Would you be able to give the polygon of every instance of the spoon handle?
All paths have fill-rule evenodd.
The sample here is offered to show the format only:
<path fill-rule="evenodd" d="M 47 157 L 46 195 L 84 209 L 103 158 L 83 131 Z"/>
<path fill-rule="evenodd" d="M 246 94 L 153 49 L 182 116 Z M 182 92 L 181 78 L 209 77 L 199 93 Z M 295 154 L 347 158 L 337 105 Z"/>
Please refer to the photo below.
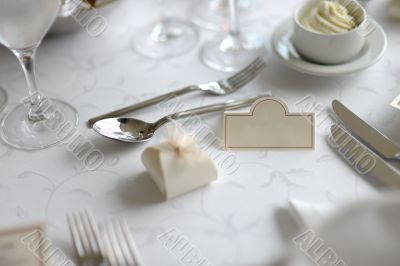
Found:
<path fill-rule="evenodd" d="M 107 113 L 92 118 L 88 120 L 87 125 L 88 127 L 92 127 L 96 122 L 101 120 L 114 117 L 118 117 L 125 114 L 135 111 L 140 109 L 160 102 L 165 100 L 191 92 L 196 91 L 195 86 L 187 86 L 187 87 L 170 92 L 150 99 L 146 100 L 142 102 L 138 103 Z"/>
<path fill-rule="evenodd" d="M 157 128 L 172 120 L 176 120 L 185 118 L 197 115 L 201 115 L 222 110 L 234 109 L 251 105 L 254 102 L 261 97 L 271 96 L 271 93 L 264 93 L 254 97 L 240 100 L 231 100 L 221 103 L 209 105 L 188 110 L 169 115 L 162 118 L 155 123 L 156 127 Z"/>

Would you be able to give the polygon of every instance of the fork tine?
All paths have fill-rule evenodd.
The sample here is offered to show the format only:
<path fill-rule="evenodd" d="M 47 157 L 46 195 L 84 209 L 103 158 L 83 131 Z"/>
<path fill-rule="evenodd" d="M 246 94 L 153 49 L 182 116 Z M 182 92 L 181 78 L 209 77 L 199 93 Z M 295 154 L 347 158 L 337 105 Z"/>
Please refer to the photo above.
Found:
<path fill-rule="evenodd" d="M 85 255 L 85 251 L 75 222 L 73 216 L 73 214 L 68 214 L 67 216 L 67 220 L 75 248 L 79 258 L 83 257 Z"/>
<path fill-rule="evenodd" d="M 126 262 L 128 263 L 127 266 L 136 266 L 135 258 L 134 257 L 130 251 L 130 248 L 126 239 L 127 235 L 123 232 L 120 220 L 115 220 L 111 223 L 113 224 L 114 231 L 118 240 L 118 242 L 120 245 L 121 250 Z"/>
<path fill-rule="evenodd" d="M 107 255 L 107 259 L 110 266 L 116 266 L 117 264 L 116 254 L 115 253 L 112 245 L 111 240 L 108 235 L 106 225 L 105 223 L 101 228 L 101 233 L 104 244 L 105 251 Z"/>
<path fill-rule="evenodd" d="M 88 255 L 91 256 L 98 253 L 101 250 L 97 250 L 97 247 L 95 243 L 95 238 L 92 233 L 90 227 L 89 222 L 86 215 L 85 211 L 79 211 L 77 215 L 78 215 L 79 218 L 82 225 L 83 231 L 86 237 L 88 246 L 89 248 Z"/>
<path fill-rule="evenodd" d="M 106 256 L 106 260 L 107 258 L 108 265 L 112 266 L 117 265 L 117 262 L 115 256 L 114 251 L 112 247 L 111 241 L 106 232 L 105 225 L 103 225 L 100 229 L 101 236 L 103 240 L 104 245 L 104 249 Z"/>
<path fill-rule="evenodd" d="M 126 240 L 126 242 L 129 248 L 131 255 L 134 259 L 137 266 L 144 266 L 144 263 L 140 255 L 134 240 L 129 229 L 125 219 L 121 219 L 119 220 L 121 228 Z"/>
<path fill-rule="evenodd" d="M 254 68 L 252 72 L 248 73 L 246 76 L 241 79 L 231 83 L 231 86 L 235 88 L 239 88 L 250 82 L 252 80 L 265 68 L 265 64 L 261 64 Z"/>
<path fill-rule="evenodd" d="M 112 250 L 114 256 L 113 260 L 117 263 L 112 266 L 116 265 L 120 266 L 121 265 L 126 265 L 125 262 L 120 245 L 120 244 L 116 235 L 112 222 L 107 222 L 105 226 L 105 234 L 109 241 L 110 247 L 109 245 L 109 250 Z"/>
<path fill-rule="evenodd" d="M 230 81 L 240 77 L 242 75 L 246 73 L 254 67 L 254 65 L 260 64 L 259 63 L 260 61 L 264 61 L 259 57 L 258 57 L 254 60 L 244 68 L 240 70 L 240 71 L 233 75 L 229 77 L 228 77 L 227 81 Z"/>
<path fill-rule="evenodd" d="M 240 76 L 236 76 L 236 77 L 230 79 L 230 82 L 234 82 L 242 79 L 246 77 L 250 74 L 254 72 L 256 70 L 261 68 L 261 69 L 265 67 L 266 65 L 266 63 L 262 60 L 261 59 L 258 61 L 253 63 L 249 69 L 245 72 L 243 72 Z"/>
<path fill-rule="evenodd" d="M 74 221 L 78 231 L 78 233 L 82 242 L 84 251 L 86 256 L 91 253 L 91 249 L 89 241 L 87 236 L 81 219 L 79 216 L 81 214 L 75 213 L 73 215 Z"/>
<path fill-rule="evenodd" d="M 73 240 L 78 257 L 81 265 L 85 265 L 85 263 L 98 264 L 104 261 L 104 253 L 102 247 L 102 243 L 99 238 L 97 226 L 95 222 L 94 218 L 88 210 L 83 210 L 66 215 Z"/>
<path fill-rule="evenodd" d="M 264 67 L 262 66 L 256 69 L 253 69 L 253 71 L 247 75 L 243 77 L 242 78 L 230 83 L 230 87 L 234 90 L 236 90 L 242 87 L 253 80 L 261 71 Z"/>
<path fill-rule="evenodd" d="M 240 84 L 243 84 L 244 81 L 246 81 L 246 83 L 250 82 L 253 78 L 257 76 L 259 72 L 265 68 L 265 64 L 256 64 L 258 65 L 253 65 L 252 69 L 249 70 L 241 76 L 229 81 L 230 86 L 232 87 L 236 87 Z"/>
<path fill-rule="evenodd" d="M 250 74 L 253 73 L 254 69 L 258 69 L 260 67 L 264 68 L 265 67 L 265 63 L 264 60 L 259 57 L 256 59 L 245 68 L 231 77 L 227 79 L 227 82 L 230 83 L 230 84 L 235 82 L 241 80 L 246 77 Z"/>
<path fill-rule="evenodd" d="M 85 260 L 89 259 L 91 256 L 91 249 L 85 230 L 83 226 L 82 221 L 77 213 L 72 213 L 70 217 L 70 228 L 73 229 L 73 235 L 75 242 L 77 245 L 75 246 L 78 254 L 78 258 L 79 258 L 81 264 L 83 264 Z"/>
<path fill-rule="evenodd" d="M 93 254 L 101 254 L 102 257 L 104 257 L 103 243 L 102 242 L 99 233 L 98 228 L 93 215 L 90 211 L 86 209 L 86 210 L 83 211 L 83 214 L 88 234 L 90 237 L 92 245 L 93 250 L 95 253 Z"/>
<path fill-rule="evenodd" d="M 102 228 L 102 233 L 104 241 L 108 256 L 109 262 L 111 266 L 144 266 L 143 262 L 137 249 L 128 227 L 125 220 L 121 218 L 122 219 L 115 219 L 107 222 L 103 224 Z"/>

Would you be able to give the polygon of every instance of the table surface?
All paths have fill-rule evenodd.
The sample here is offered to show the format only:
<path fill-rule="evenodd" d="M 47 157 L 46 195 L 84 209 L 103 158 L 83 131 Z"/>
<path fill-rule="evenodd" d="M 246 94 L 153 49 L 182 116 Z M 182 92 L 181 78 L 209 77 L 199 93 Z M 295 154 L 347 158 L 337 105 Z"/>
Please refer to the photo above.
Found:
<path fill-rule="evenodd" d="M 198 60 L 198 51 L 205 40 L 216 37 L 214 32 L 200 31 L 200 40 L 192 51 L 182 56 L 165 60 L 150 60 L 135 53 L 132 47 L 132 38 L 145 23 L 157 18 L 157 1 L 120 1 L 102 12 L 109 24 L 108 28 L 100 37 L 92 38 L 83 30 L 63 35 L 46 37 L 37 54 L 39 87 L 49 96 L 65 99 L 77 108 L 80 117 L 79 132 L 105 154 L 105 161 L 97 171 L 89 171 L 62 145 L 45 150 L 30 152 L 16 150 L 0 143 L 0 227 L 35 221 L 47 221 L 51 240 L 72 258 L 73 251 L 65 217 L 66 213 L 84 207 L 92 209 L 99 220 L 103 221 L 113 216 L 124 215 L 147 265 L 179 265 L 178 259 L 156 239 L 159 235 L 171 228 L 176 228 L 215 266 L 265 265 L 285 249 L 285 229 L 279 218 L 279 210 L 287 205 L 288 200 L 298 200 L 318 204 L 335 205 L 377 194 L 378 190 L 339 158 L 328 145 L 324 115 L 316 115 L 316 151 L 243 151 L 234 153 L 241 167 L 232 174 L 219 168 L 219 179 L 211 185 L 169 201 L 163 201 L 156 187 L 146 173 L 139 157 L 146 146 L 162 141 L 161 133 L 150 143 L 135 145 L 120 143 L 103 138 L 85 127 L 85 121 L 92 116 L 169 91 L 182 86 L 221 78 L 227 75 L 207 68 Z M 240 98 L 271 90 L 274 95 L 286 101 L 292 111 L 300 111 L 298 101 L 311 95 L 326 112 L 332 99 L 339 99 L 357 113 L 394 140 L 400 143 L 399 128 L 399 112 L 388 105 L 399 92 L 400 63 L 397 59 L 400 46 L 400 24 L 388 20 L 386 14 L 387 1 L 371 1 L 367 11 L 382 25 L 388 36 L 388 48 L 384 57 L 378 64 L 358 74 L 334 78 L 319 78 L 298 73 L 284 66 L 270 48 L 269 41 L 274 28 L 290 15 L 299 2 L 292 0 L 278 1 L 260 1 L 259 13 L 245 26 L 264 35 L 268 45 L 268 67 L 255 81 L 233 95 L 220 98 L 198 94 L 181 98 L 184 106 L 191 107 L 216 102 L 234 97 Z M 22 72 L 14 56 L 2 46 L 0 50 L 0 84 L 9 94 L 10 102 L 7 111 L 28 93 Z M 191 1 L 176 0 L 170 4 L 170 13 L 182 18 L 191 17 L 187 10 Z M 203 117 L 204 122 L 216 136 L 221 136 L 222 122 L 221 113 Z M 137 117 L 151 121 L 169 111 L 162 108 L 151 108 L 136 113 Z"/>

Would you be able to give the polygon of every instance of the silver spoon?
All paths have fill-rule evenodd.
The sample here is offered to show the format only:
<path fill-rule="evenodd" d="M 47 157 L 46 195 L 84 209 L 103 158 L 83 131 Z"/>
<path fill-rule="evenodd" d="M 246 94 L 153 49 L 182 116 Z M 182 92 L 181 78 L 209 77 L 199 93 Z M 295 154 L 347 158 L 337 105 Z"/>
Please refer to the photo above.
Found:
<path fill-rule="evenodd" d="M 265 93 L 255 97 L 239 100 L 232 100 L 222 103 L 214 104 L 188 110 L 169 115 L 166 116 L 153 123 L 149 123 L 138 119 L 130 118 L 112 118 L 100 120 L 93 125 L 93 129 L 98 133 L 108 138 L 125 142 L 141 142 L 146 141 L 152 138 L 158 128 L 171 121 L 190 117 L 218 111 L 243 107 L 250 105 L 262 96 L 271 96 L 271 93 Z"/>

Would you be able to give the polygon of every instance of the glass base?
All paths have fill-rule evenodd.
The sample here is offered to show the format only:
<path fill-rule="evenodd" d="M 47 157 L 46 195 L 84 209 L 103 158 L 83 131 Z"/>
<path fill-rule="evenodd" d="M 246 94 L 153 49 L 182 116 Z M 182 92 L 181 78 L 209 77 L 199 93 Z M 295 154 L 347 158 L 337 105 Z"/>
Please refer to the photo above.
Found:
<path fill-rule="evenodd" d="M 51 103 L 51 108 L 48 109 L 52 111 L 53 115 L 48 119 L 36 122 L 33 122 L 28 119 L 28 110 L 26 106 L 22 104 L 18 105 L 5 116 L 1 121 L 0 130 L 1 137 L 5 143 L 15 148 L 23 150 L 35 150 L 44 149 L 55 145 L 61 142 L 71 135 L 78 124 L 78 117 L 77 112 L 74 107 L 62 101 L 54 99 L 48 99 Z"/>
<path fill-rule="evenodd" d="M 0 87 L 0 112 L 4 109 L 7 103 L 8 99 L 7 93 L 4 89 Z"/>
<path fill-rule="evenodd" d="M 195 25 L 205 29 L 216 31 L 221 31 L 225 29 L 229 20 L 229 0 L 199 0 L 192 6 L 191 10 L 191 19 Z M 240 18 L 240 24 L 244 25 L 255 18 L 255 14 L 259 10 L 257 7 L 256 0 L 239 0 L 238 3 L 238 10 Z"/>
<path fill-rule="evenodd" d="M 134 48 L 138 53 L 147 57 L 155 59 L 159 59 L 171 57 L 186 53 L 194 47 L 198 38 L 198 33 L 194 26 L 187 22 L 176 19 L 167 18 L 156 24 L 152 24 L 136 34 L 133 42 Z"/>
<path fill-rule="evenodd" d="M 226 72 L 231 72 L 238 71 L 253 61 L 257 57 L 264 57 L 266 52 L 264 39 L 258 35 L 251 33 L 240 34 L 239 38 L 233 38 L 229 36 L 222 40 L 216 41 L 210 41 L 203 46 L 200 52 L 200 59 L 208 66 L 216 70 Z"/>

